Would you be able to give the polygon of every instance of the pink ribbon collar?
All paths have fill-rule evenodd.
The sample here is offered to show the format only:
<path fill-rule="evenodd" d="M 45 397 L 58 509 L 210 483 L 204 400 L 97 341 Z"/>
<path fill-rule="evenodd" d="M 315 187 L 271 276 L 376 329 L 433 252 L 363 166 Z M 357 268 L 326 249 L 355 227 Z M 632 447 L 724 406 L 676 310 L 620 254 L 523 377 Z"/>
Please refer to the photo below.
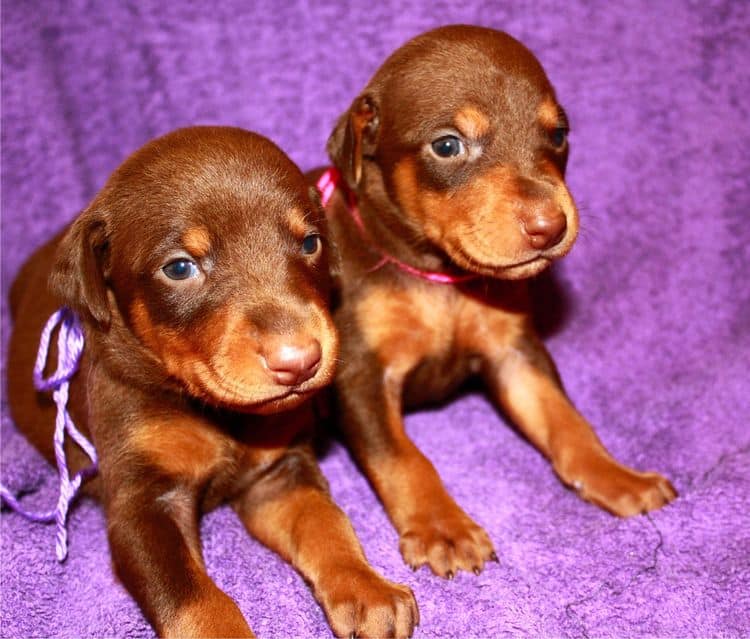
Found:
<path fill-rule="evenodd" d="M 346 186 L 338 169 L 330 166 L 321 176 L 316 185 L 320 193 L 323 206 L 327 205 L 336 189 L 340 187 L 347 197 L 347 207 L 362 236 L 369 241 L 367 231 L 360 214 L 356 199 L 356 195 Z M 376 270 L 389 263 L 411 275 L 434 283 L 445 284 L 457 284 L 477 279 L 480 275 L 471 273 L 460 275 L 454 275 L 438 272 L 421 270 L 402 261 L 387 253 L 370 241 L 374 249 L 381 255 L 381 259 L 371 270 Z"/>

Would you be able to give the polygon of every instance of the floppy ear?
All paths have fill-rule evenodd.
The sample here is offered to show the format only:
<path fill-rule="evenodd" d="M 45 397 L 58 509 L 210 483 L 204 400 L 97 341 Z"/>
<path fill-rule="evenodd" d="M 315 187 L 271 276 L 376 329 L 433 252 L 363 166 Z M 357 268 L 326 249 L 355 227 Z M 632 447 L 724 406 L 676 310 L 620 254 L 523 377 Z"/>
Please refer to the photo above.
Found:
<path fill-rule="evenodd" d="M 87 316 L 106 328 L 109 324 L 111 316 L 108 300 L 105 279 L 105 265 L 109 247 L 106 220 L 103 214 L 89 207 L 78 217 L 65 234 L 57 248 L 56 261 L 49 279 L 50 290 L 67 306 L 82 316 Z"/>
<path fill-rule="evenodd" d="M 327 151 L 333 163 L 340 171 L 351 189 L 356 189 L 361 179 L 362 171 L 362 157 L 373 154 L 376 147 L 379 124 L 379 110 L 375 99 L 370 94 L 363 94 L 354 100 L 349 110 L 340 117 L 327 143 Z"/>

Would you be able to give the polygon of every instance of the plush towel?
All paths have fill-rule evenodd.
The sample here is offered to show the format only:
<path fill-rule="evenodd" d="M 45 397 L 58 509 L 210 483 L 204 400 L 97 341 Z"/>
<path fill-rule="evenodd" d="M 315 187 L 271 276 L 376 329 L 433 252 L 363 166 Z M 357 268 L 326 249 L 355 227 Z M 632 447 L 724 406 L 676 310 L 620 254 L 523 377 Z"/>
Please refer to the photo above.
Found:
<path fill-rule="evenodd" d="M 305 170 L 326 163 L 325 142 L 334 122 L 388 54 L 413 35 L 443 23 L 472 23 L 504 29 L 531 47 L 546 68 L 572 121 L 569 184 L 582 212 L 582 234 L 572 252 L 538 288 L 545 336 L 573 399 L 617 458 L 638 468 L 658 470 L 670 477 L 681 495 L 675 503 L 648 516 L 619 520 L 580 500 L 558 482 L 546 461 L 476 392 L 407 417 L 407 430 L 437 468 L 455 499 L 490 533 L 500 558 L 480 575 L 461 574 L 451 582 L 405 568 L 397 549 L 397 537 L 371 489 L 343 447 L 335 442 L 321 461 L 336 500 L 351 518 L 371 562 L 389 578 L 412 586 L 422 611 L 417 637 L 577 636 L 624 637 L 750 636 L 750 139 L 750 2 L 680 2 L 568 0 L 538 2 L 314 0 L 199 2 L 58 0 L 2 3 L 2 219 L 3 349 L 8 339 L 7 290 L 23 259 L 86 205 L 115 167 L 146 140 L 181 126 L 200 123 L 232 124 L 268 134 Z M 13 512 L 2 512 L 0 633 L 5 637 L 152 637 L 153 631 L 112 573 L 102 513 L 96 502 L 81 500 L 70 513 L 70 558 L 61 566 L 54 558 L 54 527 L 29 523 Z M 255 632 L 264 637 L 330 637 L 323 614 L 299 576 L 279 558 L 250 538 L 228 508 L 206 515 L 201 532 L 210 576 L 237 602 Z M 1 475 L 29 507 L 48 508 L 56 501 L 55 474 L 15 430 L 3 400 Z M 435 78 L 435 92 L 451 92 Z"/>

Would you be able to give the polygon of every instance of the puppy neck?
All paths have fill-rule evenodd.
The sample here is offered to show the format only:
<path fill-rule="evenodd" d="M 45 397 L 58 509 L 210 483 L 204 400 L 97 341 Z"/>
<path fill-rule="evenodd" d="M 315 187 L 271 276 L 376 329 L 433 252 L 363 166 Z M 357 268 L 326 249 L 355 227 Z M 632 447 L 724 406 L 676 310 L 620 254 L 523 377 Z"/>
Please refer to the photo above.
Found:
<path fill-rule="evenodd" d="M 479 275 L 462 271 L 453 265 L 445 254 L 426 240 L 419 230 L 405 220 L 388 197 L 381 177 L 368 189 L 351 190 L 335 167 L 331 167 L 323 173 L 317 184 L 324 206 L 330 201 L 336 189 L 340 190 L 351 221 L 356 228 L 356 233 L 362 241 L 366 243 L 379 258 L 370 271 L 389 266 L 412 277 L 440 284 L 459 284 L 477 279 Z"/>

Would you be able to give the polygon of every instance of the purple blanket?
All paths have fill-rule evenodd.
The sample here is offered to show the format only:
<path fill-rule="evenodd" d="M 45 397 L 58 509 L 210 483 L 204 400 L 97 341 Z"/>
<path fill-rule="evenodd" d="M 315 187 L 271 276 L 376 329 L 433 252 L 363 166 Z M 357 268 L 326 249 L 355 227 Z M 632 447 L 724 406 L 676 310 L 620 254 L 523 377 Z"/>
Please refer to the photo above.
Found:
<path fill-rule="evenodd" d="M 575 636 L 750 637 L 750 17 L 750 2 L 680 2 L 567 0 L 520 3 L 433 0 L 429 2 L 303 0 L 211 3 L 154 1 L 88 2 L 81 0 L 23 2 L 7 0 L 2 13 L 2 328 L 4 354 L 8 338 L 7 290 L 22 261 L 84 206 L 126 155 L 154 136 L 191 123 L 222 123 L 253 129 L 273 138 L 304 170 L 325 163 L 324 144 L 334 122 L 388 53 L 413 35 L 439 24 L 465 22 L 505 29 L 538 53 L 572 121 L 569 184 L 582 212 L 582 237 L 539 296 L 546 336 L 571 396 L 615 455 L 628 464 L 665 473 L 681 493 L 675 504 L 649 515 L 621 521 L 578 499 L 557 481 L 545 460 L 500 417 L 483 395 L 469 393 L 437 409 L 418 411 L 407 418 L 408 431 L 436 466 L 456 500 L 490 533 L 500 558 L 479 576 L 460 574 L 452 583 L 406 569 L 397 550 L 397 536 L 365 480 L 343 448 L 335 444 L 321 461 L 336 500 L 350 516 L 372 563 L 390 578 L 412 586 L 423 616 L 416 637 Z M 60 566 L 54 559 L 54 527 L 28 523 L 13 512 L 1 513 L 0 636 L 153 636 L 152 630 L 111 571 L 103 517 L 96 503 L 83 499 L 70 514 L 70 557 Z M 266 637 L 331 636 L 323 615 L 301 579 L 289 566 L 249 537 L 229 509 L 220 509 L 205 518 L 202 531 L 208 572 L 241 608 L 255 632 Z M 55 502 L 54 473 L 15 430 L 3 399 L 1 475 L 29 507 L 46 508 Z"/>

